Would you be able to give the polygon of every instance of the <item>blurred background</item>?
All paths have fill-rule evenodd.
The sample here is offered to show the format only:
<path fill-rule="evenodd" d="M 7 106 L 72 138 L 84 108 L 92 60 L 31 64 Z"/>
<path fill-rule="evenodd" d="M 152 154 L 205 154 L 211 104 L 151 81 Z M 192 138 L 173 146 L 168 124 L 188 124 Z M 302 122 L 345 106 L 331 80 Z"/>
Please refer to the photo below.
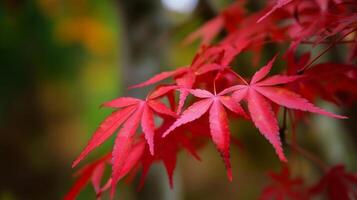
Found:
<path fill-rule="evenodd" d="M 30 199 L 61 199 L 74 182 L 73 174 L 77 169 L 71 169 L 71 163 L 80 152 L 98 125 L 111 110 L 98 108 L 101 103 L 115 98 L 121 95 L 144 97 L 147 89 L 128 91 L 126 87 L 147 79 L 159 71 L 173 69 L 190 63 L 198 47 L 198 43 L 185 47 L 180 44 L 184 38 L 206 20 L 211 18 L 232 0 L 94 0 L 3 0 L 0 4 L 0 158 L 0 200 Z M 267 169 L 279 170 L 279 163 L 271 147 L 250 124 L 232 122 L 233 132 L 246 144 L 244 151 L 233 146 L 232 155 L 234 181 L 230 184 L 226 177 L 224 166 L 213 145 L 209 144 L 201 151 L 202 163 L 196 161 L 185 153 L 180 154 L 176 170 L 174 191 L 169 189 L 166 173 L 160 163 L 153 168 L 143 190 L 136 193 L 136 183 L 128 185 L 120 184 L 117 199 L 223 199 L 255 199 L 268 180 L 266 176 Z M 356 141 L 355 128 L 356 104 L 345 113 L 351 118 L 343 122 L 316 116 L 313 119 L 317 126 L 300 128 L 311 141 L 319 141 L 320 146 L 317 150 L 332 164 L 345 163 L 350 171 L 356 170 Z M 292 161 L 301 173 L 315 173 L 302 157 Z M 101 155 L 112 147 L 112 140 L 93 153 L 87 161 Z M 79 199 L 95 199 L 93 188 L 89 187 L 80 194 Z M 248 6 L 251 10 L 258 9 L 265 1 L 249 1 Z M 323 105 L 333 109 L 337 109 L 330 105 Z"/>

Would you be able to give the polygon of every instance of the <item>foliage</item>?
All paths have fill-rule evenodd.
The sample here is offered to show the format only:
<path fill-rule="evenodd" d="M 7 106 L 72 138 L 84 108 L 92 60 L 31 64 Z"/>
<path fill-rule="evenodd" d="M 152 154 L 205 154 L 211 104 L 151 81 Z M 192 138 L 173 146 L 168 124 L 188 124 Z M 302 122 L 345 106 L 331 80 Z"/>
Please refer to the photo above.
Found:
<path fill-rule="evenodd" d="M 118 109 L 102 122 L 84 150 L 73 164 L 73 168 L 93 150 L 104 142 L 119 129 L 111 155 L 84 168 L 73 190 L 68 194 L 67 199 L 74 199 L 81 188 L 91 177 L 98 199 L 104 190 L 110 189 L 113 198 L 116 184 L 128 174 L 137 172 L 139 168 L 143 168 L 143 181 L 153 161 L 163 161 L 172 185 L 172 177 L 176 162 L 177 153 L 182 149 L 186 149 L 195 157 L 199 159 L 196 151 L 211 139 L 220 153 L 225 164 L 229 180 L 232 180 L 230 157 L 230 149 L 231 137 L 228 123 L 230 118 L 236 117 L 253 123 L 259 131 L 271 144 L 282 162 L 287 162 L 282 143 L 301 154 L 306 155 L 295 140 L 287 141 L 285 137 L 287 130 L 287 117 L 294 125 L 291 132 L 295 132 L 296 124 L 301 123 L 300 119 L 309 117 L 303 111 L 341 119 L 346 117 L 329 112 L 314 105 L 318 98 L 339 105 L 347 105 L 356 99 L 357 70 L 353 63 L 356 57 L 357 42 L 355 37 L 357 18 L 357 3 L 353 1 L 327 0 L 279 0 L 254 13 L 248 13 L 244 8 L 244 3 L 237 1 L 224 10 L 217 16 L 204 24 L 184 40 L 184 45 L 200 39 L 201 45 L 191 64 L 172 71 L 163 72 L 142 83 L 132 86 L 131 89 L 156 84 L 160 84 L 150 92 L 145 100 L 128 97 L 121 97 L 102 105 Z M 312 190 L 304 189 L 302 179 L 290 179 L 288 167 L 283 168 L 282 174 L 270 174 L 273 184 L 264 189 L 260 199 L 284 198 L 299 199 L 308 199 L 317 193 L 323 193 L 327 188 L 330 199 L 348 199 L 355 195 L 356 176 L 345 172 L 343 167 L 338 166 L 331 169 Z M 242 66 L 234 68 L 233 61 L 243 52 L 253 52 L 252 66 L 260 62 L 262 50 L 270 44 L 278 45 L 281 56 L 277 55 L 251 77 L 245 77 L 240 73 Z M 338 45 L 346 46 L 349 53 L 342 63 L 316 63 L 320 57 Z M 299 47 L 306 45 L 313 46 L 327 44 L 326 48 L 311 58 L 309 50 L 302 52 L 303 56 L 296 58 L 301 51 Z M 101 178 L 103 163 L 109 163 L 112 169 L 111 176 L 103 187 L 97 180 Z M 267 77 L 273 67 L 275 61 L 280 59 L 287 61 L 287 65 L 280 74 Z M 277 117 L 280 107 L 284 110 L 283 125 L 280 129 Z M 172 84 L 165 85 L 158 82 L 169 78 L 173 80 Z M 135 135 L 140 124 L 143 134 Z M 349 180 L 348 187 L 346 182 L 341 179 Z M 160 125 L 156 119 L 161 118 Z M 224 36 L 219 36 L 222 31 Z"/>

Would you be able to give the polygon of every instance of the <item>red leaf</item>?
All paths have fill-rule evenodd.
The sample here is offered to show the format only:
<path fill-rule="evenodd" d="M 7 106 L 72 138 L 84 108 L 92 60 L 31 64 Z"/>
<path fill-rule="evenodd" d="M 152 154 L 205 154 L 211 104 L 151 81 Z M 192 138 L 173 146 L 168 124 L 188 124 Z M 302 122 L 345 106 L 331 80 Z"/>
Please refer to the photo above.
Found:
<path fill-rule="evenodd" d="M 122 179 L 124 176 L 128 174 L 130 170 L 132 170 L 139 161 L 141 157 L 143 154 L 145 146 L 145 142 L 138 142 L 137 144 L 133 145 L 122 168 L 121 172 L 118 177 L 118 181 Z"/>
<path fill-rule="evenodd" d="M 209 21 L 199 29 L 192 33 L 183 41 L 183 45 L 187 45 L 199 38 L 202 38 L 201 44 L 209 44 L 219 32 L 221 29 L 223 25 L 223 18 L 219 16 Z"/>
<path fill-rule="evenodd" d="M 142 116 L 142 111 L 144 107 L 143 103 L 140 106 L 131 117 L 127 121 L 119 132 L 114 145 L 112 155 L 112 192 L 113 194 L 114 187 L 119 179 L 124 163 L 130 152 L 134 134 L 135 134 L 137 128 L 138 128 L 140 120 Z"/>
<path fill-rule="evenodd" d="M 269 61 L 267 65 L 263 66 L 260 70 L 255 73 L 252 78 L 250 83 L 251 85 L 256 83 L 258 82 L 267 76 L 270 71 L 277 56 L 274 57 Z"/>
<path fill-rule="evenodd" d="M 72 167 L 74 167 L 85 157 L 94 149 L 100 145 L 110 137 L 116 129 L 118 129 L 121 124 L 125 122 L 128 117 L 134 112 L 135 108 L 133 107 L 128 107 L 124 109 L 114 112 L 100 124 L 100 126 L 93 135 L 92 137 L 85 148 L 81 153 L 77 159 L 73 162 Z"/>
<path fill-rule="evenodd" d="M 255 91 L 256 90 L 260 93 L 268 98 L 277 104 L 284 106 L 288 108 L 311 112 L 324 115 L 331 117 L 343 119 L 348 117 L 338 115 L 325 111 L 324 110 L 317 107 L 310 103 L 305 99 L 301 97 L 297 94 L 286 89 L 279 87 L 255 87 Z"/>
<path fill-rule="evenodd" d="M 101 188 L 101 181 L 104 173 L 105 167 L 105 163 L 100 163 L 93 172 L 92 174 L 91 181 L 94 189 L 97 195 L 98 193 L 99 195 Z"/>
<path fill-rule="evenodd" d="M 238 102 L 244 97 L 248 102 L 248 108 L 252 119 L 255 125 L 259 130 L 269 141 L 275 149 L 279 157 L 283 161 L 287 161 L 283 153 L 279 136 L 279 130 L 278 123 L 270 104 L 267 102 L 266 98 L 279 105 L 289 108 L 312 112 L 338 118 L 344 118 L 346 117 L 333 114 L 316 107 L 298 95 L 286 89 L 269 84 L 275 83 L 278 84 L 297 79 L 296 75 L 292 77 L 288 76 L 280 77 L 275 75 L 275 78 L 263 80 L 270 71 L 276 55 L 268 64 L 255 73 L 249 85 L 233 86 L 229 89 L 229 93 L 232 90 L 237 89 L 233 94 L 233 98 Z M 267 84 L 270 86 L 265 86 Z"/>
<path fill-rule="evenodd" d="M 102 106 L 116 108 L 121 108 L 133 105 L 138 103 L 139 101 L 138 99 L 130 97 L 122 97 L 118 98 L 109 102 L 104 103 Z"/>
<path fill-rule="evenodd" d="M 252 119 L 255 125 L 264 136 L 273 146 L 281 161 L 287 161 L 287 160 L 283 152 L 279 135 L 279 128 L 278 123 L 275 116 L 270 104 L 258 93 L 255 90 L 249 89 L 247 98 L 248 102 L 248 108 Z"/>
<path fill-rule="evenodd" d="M 229 149 L 230 143 L 230 134 L 228 126 L 228 118 L 225 110 L 223 105 L 227 105 L 228 109 L 230 109 L 234 112 L 243 115 L 245 114 L 243 110 L 238 103 L 234 101 L 231 97 L 218 95 L 219 96 L 214 95 L 206 90 L 199 89 L 189 90 L 194 96 L 205 99 L 199 101 L 195 103 L 186 110 L 183 113 L 170 127 L 170 128 L 165 131 L 163 135 L 164 137 L 174 130 L 182 125 L 195 120 L 199 118 L 210 109 L 209 112 L 210 131 L 212 139 L 220 153 L 225 163 L 229 180 L 232 180 L 232 174 L 231 169 Z"/>
<path fill-rule="evenodd" d="M 141 123 L 142 128 L 145 135 L 145 137 L 149 145 L 150 152 L 153 156 L 154 154 L 154 131 L 155 127 L 154 120 L 154 114 L 147 104 L 146 106 L 144 106 Z"/>
<path fill-rule="evenodd" d="M 177 110 L 178 115 L 180 113 L 184 105 L 186 99 L 189 94 L 188 88 L 189 89 L 191 89 L 193 86 L 196 80 L 196 75 L 190 71 L 178 78 L 176 78 L 177 85 L 181 87 L 180 91 L 179 102 Z"/>
<path fill-rule="evenodd" d="M 293 1 L 294 0 L 277 0 L 276 4 L 274 5 L 272 9 L 263 16 L 260 18 L 259 19 L 257 22 L 259 23 L 260 22 L 270 15 L 276 10 L 284 6 Z"/>
<path fill-rule="evenodd" d="M 100 185 L 102 178 L 102 177 L 104 170 L 105 165 L 107 161 L 110 157 L 110 153 L 101 158 L 85 166 L 81 169 L 78 171 L 76 175 L 79 176 L 75 183 L 71 188 L 69 192 L 65 195 L 64 199 L 67 200 L 75 200 L 79 193 L 89 182 L 91 179 L 94 188 L 97 194 L 100 195 Z"/>
<path fill-rule="evenodd" d="M 289 169 L 285 166 L 284 166 L 280 174 L 276 173 L 269 173 L 270 179 L 270 184 L 265 187 L 260 195 L 259 200 L 267 200 L 278 199 L 285 200 L 283 199 L 300 200 L 306 200 L 310 199 L 310 195 L 309 195 L 307 190 L 303 186 L 303 180 L 300 178 L 291 178 Z"/>
<path fill-rule="evenodd" d="M 214 99 L 211 107 L 209 113 L 210 130 L 213 142 L 214 142 L 217 148 L 220 152 L 222 156 L 226 166 L 227 171 L 227 175 L 230 181 L 232 181 L 232 174 L 230 160 L 229 145 L 230 147 L 230 133 L 228 125 L 228 118 L 226 113 L 218 98 Z"/>
<path fill-rule="evenodd" d="M 276 75 L 271 77 L 270 77 L 256 84 L 256 85 L 261 86 L 270 86 L 274 85 L 285 84 L 293 82 L 303 77 L 304 76 L 290 76 L 280 75 Z"/>
<path fill-rule="evenodd" d="M 164 137 L 170 133 L 170 132 L 184 124 L 188 123 L 195 120 L 199 118 L 208 110 L 212 103 L 212 100 L 210 99 L 203 99 L 205 100 L 201 100 L 195 103 L 183 112 L 181 116 L 171 125 L 169 129 L 168 129 L 164 132 L 163 137 Z"/>
<path fill-rule="evenodd" d="M 223 70 L 221 69 L 227 68 L 221 65 L 215 64 L 217 63 L 211 63 L 213 64 L 204 65 L 204 67 L 199 68 L 196 73 L 198 75 L 202 75 L 209 72 L 219 70 Z"/>
<path fill-rule="evenodd" d="M 233 98 L 229 96 L 220 96 L 219 98 L 221 103 L 227 108 L 233 112 L 237 114 L 246 117 L 244 118 L 248 118 L 247 114 L 245 112 L 236 99 Z"/>
<path fill-rule="evenodd" d="M 156 75 L 148 80 L 142 83 L 134 85 L 128 88 L 130 88 L 130 89 L 142 87 L 154 84 L 167 78 L 175 76 L 180 74 L 186 71 L 186 68 L 182 67 L 176 70 L 164 72 L 161 73 Z"/>
<path fill-rule="evenodd" d="M 194 89 L 190 90 L 190 93 L 195 96 L 199 98 L 210 98 L 214 97 L 214 95 L 206 90 L 198 89 Z"/>
<path fill-rule="evenodd" d="M 157 88 L 150 94 L 149 98 L 152 99 L 158 98 L 166 94 L 170 91 L 175 89 L 179 87 L 175 85 L 169 85 L 167 86 L 162 86 Z"/>
<path fill-rule="evenodd" d="M 334 200 L 345 200 L 356 199 L 357 197 L 357 193 L 355 189 L 357 185 L 357 174 L 348 173 L 345 171 L 345 167 L 342 165 L 338 165 L 333 167 L 322 177 L 320 181 L 311 188 L 311 193 L 313 194 L 322 193 L 326 192 L 329 199 Z"/>
<path fill-rule="evenodd" d="M 72 200 L 76 199 L 76 198 L 79 193 L 86 185 L 89 181 L 91 177 L 92 172 L 94 169 L 94 167 L 90 167 L 86 169 L 85 169 L 80 177 L 75 183 L 70 190 L 66 195 L 64 198 L 64 200 Z"/>
<path fill-rule="evenodd" d="M 177 116 L 176 113 L 171 110 L 164 104 L 158 101 L 151 101 L 151 100 L 147 102 L 150 107 L 157 113 L 165 115 L 172 116 L 174 118 L 178 117 Z"/>
<path fill-rule="evenodd" d="M 247 86 L 240 85 L 244 87 L 239 87 L 242 88 L 238 90 L 233 93 L 232 96 L 237 102 L 239 102 L 247 96 L 248 92 L 248 86 Z"/>

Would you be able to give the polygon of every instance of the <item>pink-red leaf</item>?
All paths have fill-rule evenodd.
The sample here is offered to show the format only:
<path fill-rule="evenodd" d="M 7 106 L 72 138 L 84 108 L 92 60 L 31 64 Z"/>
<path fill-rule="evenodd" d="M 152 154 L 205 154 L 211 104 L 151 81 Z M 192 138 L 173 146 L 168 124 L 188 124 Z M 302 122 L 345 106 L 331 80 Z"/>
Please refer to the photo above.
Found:
<path fill-rule="evenodd" d="M 122 97 L 118 98 L 114 100 L 107 102 L 101 105 L 105 107 L 117 108 L 121 108 L 129 106 L 136 104 L 140 102 L 140 100 L 135 98 L 129 97 Z"/>
<path fill-rule="evenodd" d="M 277 0 L 276 4 L 273 7 L 270 11 L 265 14 L 260 18 L 258 19 L 257 23 L 259 23 L 274 12 L 276 10 L 286 5 L 292 1 L 294 0 Z"/>
<path fill-rule="evenodd" d="M 190 44 L 191 43 L 195 40 L 199 38 L 202 38 L 201 44 L 209 44 L 219 32 L 223 25 L 223 18 L 221 17 L 217 17 L 209 21 L 199 29 L 196 31 L 192 33 L 184 40 L 183 44 L 186 45 Z"/>
<path fill-rule="evenodd" d="M 181 67 L 176 70 L 163 72 L 159 74 L 158 74 L 146 81 L 142 83 L 134 85 L 128 88 L 132 89 L 135 88 L 143 87 L 154 84 L 167 78 L 178 75 L 185 71 L 186 69 L 185 67 Z"/>
<path fill-rule="evenodd" d="M 140 142 L 136 144 L 131 148 L 129 155 L 128 155 L 126 160 L 119 175 L 118 176 L 118 181 L 122 179 L 124 176 L 128 174 L 130 170 L 132 170 L 139 161 L 144 151 L 145 145 L 145 143 L 144 142 Z"/>
<path fill-rule="evenodd" d="M 232 92 L 244 89 L 246 89 L 247 86 L 245 85 L 236 85 L 229 87 L 223 90 L 218 94 L 220 95 L 224 95 L 229 93 Z"/>
<path fill-rule="evenodd" d="M 241 89 L 236 91 L 232 94 L 232 96 L 235 100 L 235 101 L 239 102 L 244 98 L 247 96 L 248 88 L 249 87 L 245 87 Z"/>
<path fill-rule="evenodd" d="M 195 74 L 191 72 L 188 72 L 176 79 L 177 85 L 181 87 L 180 91 L 179 102 L 177 110 L 177 113 L 180 114 L 183 107 L 186 99 L 189 94 L 189 93 L 188 89 L 191 89 L 193 86 L 196 80 L 196 78 Z"/>
<path fill-rule="evenodd" d="M 212 103 L 212 100 L 210 99 L 204 99 L 195 103 L 185 110 L 179 118 L 179 119 L 174 122 L 170 127 L 170 128 L 165 131 L 163 135 L 163 137 L 164 137 L 170 133 L 170 132 L 184 124 L 188 123 L 195 120 L 199 118 L 208 110 Z"/>
<path fill-rule="evenodd" d="M 111 136 L 118 127 L 134 112 L 135 108 L 136 107 L 127 107 L 122 110 L 116 111 L 114 112 L 100 124 L 100 126 L 93 135 L 92 137 L 85 148 L 81 153 L 77 159 L 73 162 L 72 167 L 74 167 L 86 156 L 94 149 L 100 145 Z"/>
<path fill-rule="evenodd" d="M 201 75 L 209 72 L 218 70 L 222 70 L 226 68 L 226 66 L 219 65 L 215 63 L 213 63 L 205 65 L 197 70 L 196 75 Z"/>
<path fill-rule="evenodd" d="M 288 108 L 301 110 L 303 111 L 307 111 L 332 117 L 336 118 L 340 118 L 342 119 L 347 117 L 343 116 L 342 116 L 331 113 L 317 107 L 310 103 L 299 95 L 293 92 L 283 88 L 279 87 L 255 87 L 256 90 L 260 93 L 268 98 L 272 101 L 280 105 L 284 106 Z"/>
<path fill-rule="evenodd" d="M 151 93 L 149 97 L 150 99 L 154 99 L 162 96 L 166 94 L 170 91 L 175 89 L 179 87 L 175 85 L 168 85 L 166 86 L 162 86 L 157 88 Z"/>
<path fill-rule="evenodd" d="M 277 120 L 271 108 L 271 105 L 265 100 L 263 96 L 262 96 L 253 89 L 249 89 L 248 94 L 248 108 L 252 119 L 255 125 L 264 136 L 274 147 L 277 154 L 282 161 L 287 161 L 287 160 L 283 152 L 282 146 L 279 135 L 279 128 Z"/>
<path fill-rule="evenodd" d="M 274 75 L 276 76 L 272 76 L 264 80 L 257 83 L 255 84 L 258 86 L 270 86 L 274 85 L 285 84 L 293 82 L 303 77 L 304 76 L 292 76 L 278 75 Z"/>
<path fill-rule="evenodd" d="M 190 89 L 190 93 L 195 96 L 199 98 L 212 98 L 214 95 L 206 90 L 198 89 L 192 89 L 191 91 Z"/>
<path fill-rule="evenodd" d="M 233 112 L 239 115 L 243 116 L 247 118 L 247 116 L 245 112 L 238 102 L 233 98 L 229 96 L 220 96 L 219 98 L 221 103 L 227 108 Z"/>
<path fill-rule="evenodd" d="M 159 101 L 155 100 L 156 101 L 151 100 L 146 103 L 157 113 L 165 115 L 172 116 L 174 118 L 178 117 L 177 116 L 176 113 L 171 110 L 164 104 Z"/>
<path fill-rule="evenodd" d="M 94 189 L 97 194 L 100 193 L 101 187 L 101 183 L 105 168 L 105 163 L 100 163 L 94 170 L 92 175 L 91 177 L 91 181 Z"/>
<path fill-rule="evenodd" d="M 230 146 L 230 133 L 228 125 L 228 118 L 225 110 L 221 104 L 218 98 L 217 98 L 213 100 L 213 101 L 209 114 L 210 130 L 212 139 L 215 144 L 217 148 L 220 152 L 223 159 L 225 163 L 227 172 L 227 175 L 230 181 L 232 180 L 232 173 L 231 169 L 229 148 Z"/>
<path fill-rule="evenodd" d="M 274 56 L 268 63 L 268 64 L 263 67 L 253 75 L 252 79 L 250 83 L 252 85 L 258 82 L 267 76 L 270 71 L 277 56 Z"/>
<path fill-rule="evenodd" d="M 143 111 L 141 123 L 142 129 L 144 133 L 146 139 L 149 146 L 150 151 L 151 155 L 154 155 L 154 131 L 155 127 L 154 120 L 154 114 L 152 110 L 151 110 L 149 106 L 145 105 Z"/>
<path fill-rule="evenodd" d="M 121 173 L 123 166 L 131 148 L 133 138 L 136 131 L 139 125 L 140 120 L 142 116 L 142 110 L 144 105 L 143 104 L 139 106 L 139 107 L 135 112 L 127 121 L 119 132 L 115 142 L 112 154 L 112 188 L 112 194 L 113 192 L 114 186 L 115 186 Z"/>

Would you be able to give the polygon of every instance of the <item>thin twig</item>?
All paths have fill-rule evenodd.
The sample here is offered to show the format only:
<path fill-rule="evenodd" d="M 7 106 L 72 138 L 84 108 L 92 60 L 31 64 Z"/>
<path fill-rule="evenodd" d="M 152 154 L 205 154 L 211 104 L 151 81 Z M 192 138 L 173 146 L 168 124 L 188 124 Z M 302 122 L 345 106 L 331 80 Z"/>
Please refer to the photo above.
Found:
<path fill-rule="evenodd" d="M 294 144 L 288 143 L 289 146 L 298 153 L 318 166 L 321 170 L 326 172 L 328 169 L 329 168 L 327 164 L 326 164 L 318 157 L 314 154 L 301 147 L 297 144 Z"/>
<path fill-rule="evenodd" d="M 244 78 L 243 78 L 233 70 L 230 68 L 228 68 L 229 71 L 239 79 L 242 81 L 243 81 L 244 84 L 249 85 Z"/>
<path fill-rule="evenodd" d="M 352 29 L 352 30 L 348 32 L 344 35 L 330 44 L 325 50 L 320 53 L 313 59 L 302 68 L 303 69 L 298 70 L 298 72 L 296 73 L 300 74 L 302 73 L 307 69 L 316 61 L 323 55 L 327 52 L 339 42 L 341 41 L 350 34 L 356 31 L 357 29 L 357 28 L 356 28 Z"/>
<path fill-rule="evenodd" d="M 282 142 L 283 146 L 286 146 L 286 136 L 287 122 L 286 117 L 287 119 L 287 108 L 284 107 L 283 114 L 283 122 L 282 127 L 279 132 L 280 132 L 280 138 Z"/>
<path fill-rule="evenodd" d="M 314 41 L 302 41 L 301 44 L 331 44 L 331 42 L 325 41 L 324 41 L 317 43 Z M 357 40 L 344 40 L 342 41 L 336 42 L 336 44 L 344 44 L 353 43 L 357 42 Z"/>

